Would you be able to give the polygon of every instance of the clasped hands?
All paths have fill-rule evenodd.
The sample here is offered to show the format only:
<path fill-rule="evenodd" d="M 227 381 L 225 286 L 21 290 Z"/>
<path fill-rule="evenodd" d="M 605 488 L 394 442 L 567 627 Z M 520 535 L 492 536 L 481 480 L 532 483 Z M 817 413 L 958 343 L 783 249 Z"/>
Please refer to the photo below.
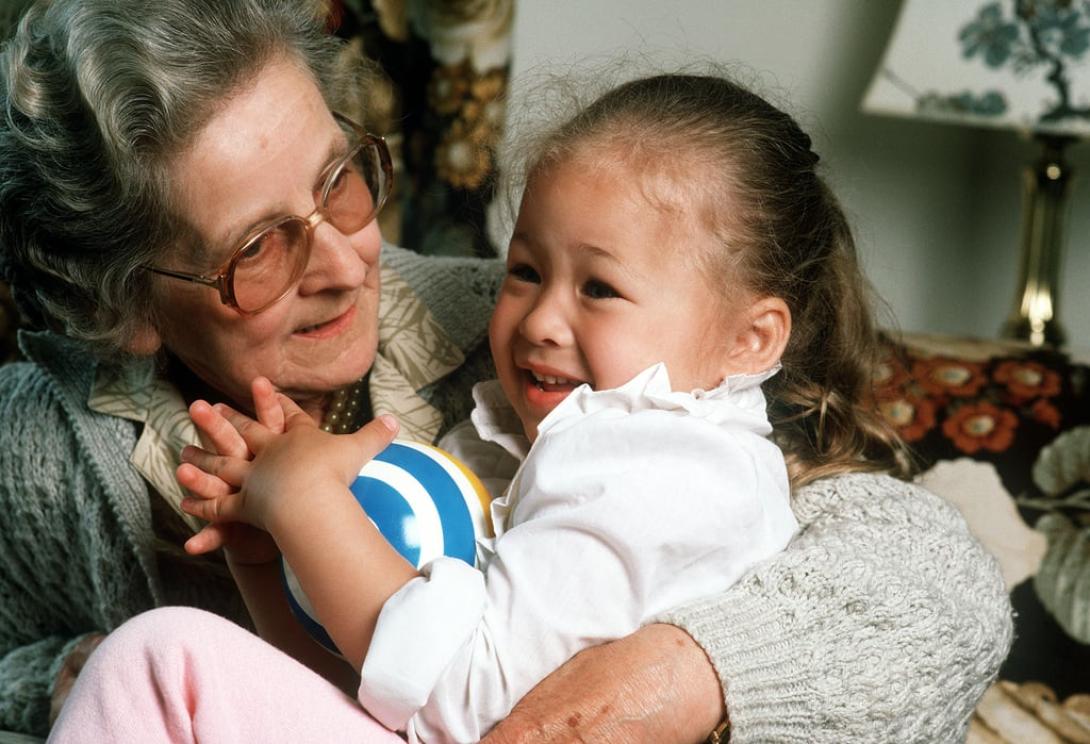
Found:
<path fill-rule="evenodd" d="M 322 431 L 314 420 L 287 396 L 277 392 L 267 378 L 259 377 L 251 384 L 256 420 L 222 403 L 194 402 L 188 410 L 207 447 L 185 446 L 176 475 L 178 482 L 192 494 L 180 503 L 185 512 L 209 522 L 184 545 L 190 554 L 202 554 L 224 547 L 236 563 L 260 563 L 277 558 L 277 550 L 268 535 L 300 508 L 315 508 L 322 495 L 350 485 L 362 466 L 390 443 L 399 429 L 395 418 L 384 414 L 351 435 L 334 435 Z"/>

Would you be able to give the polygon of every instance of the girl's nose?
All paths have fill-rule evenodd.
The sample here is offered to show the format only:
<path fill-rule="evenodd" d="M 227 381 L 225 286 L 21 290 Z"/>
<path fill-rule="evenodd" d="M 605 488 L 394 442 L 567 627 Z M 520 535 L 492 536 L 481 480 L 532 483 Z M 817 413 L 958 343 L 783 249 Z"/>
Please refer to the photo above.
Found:
<path fill-rule="evenodd" d="M 300 292 L 305 295 L 330 290 L 354 290 L 363 283 L 369 271 L 377 271 L 381 237 L 377 224 L 373 221 L 358 232 L 347 236 L 326 221 L 316 225 L 311 237 L 312 242 L 309 260 L 300 284 Z"/>
<path fill-rule="evenodd" d="M 573 335 L 563 303 L 552 293 L 546 291 L 540 295 L 529 312 L 523 318 L 519 328 L 521 334 L 533 344 L 541 346 L 566 346 L 572 343 Z"/>

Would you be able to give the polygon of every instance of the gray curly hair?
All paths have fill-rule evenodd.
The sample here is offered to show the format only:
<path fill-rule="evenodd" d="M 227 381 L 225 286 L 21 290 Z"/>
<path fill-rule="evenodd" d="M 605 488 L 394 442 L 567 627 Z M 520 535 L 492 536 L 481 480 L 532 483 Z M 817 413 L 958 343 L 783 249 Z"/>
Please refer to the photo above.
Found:
<path fill-rule="evenodd" d="M 120 358 L 137 330 L 154 319 L 150 279 L 139 267 L 152 262 L 188 231 L 172 207 L 168 170 L 172 159 L 188 145 L 229 94 L 255 76 L 272 56 L 288 53 L 310 70 L 330 100 L 339 42 L 324 31 L 325 4 L 316 0 L 41 0 L 31 6 L 0 53 L 0 276 L 10 283 L 21 312 L 36 326 L 49 328 L 87 342 L 104 357 Z"/>

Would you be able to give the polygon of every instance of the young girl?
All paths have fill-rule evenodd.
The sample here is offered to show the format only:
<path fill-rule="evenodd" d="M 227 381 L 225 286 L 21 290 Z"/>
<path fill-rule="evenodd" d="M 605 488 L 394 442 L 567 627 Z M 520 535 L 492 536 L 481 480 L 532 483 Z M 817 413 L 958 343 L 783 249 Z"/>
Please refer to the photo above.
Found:
<path fill-rule="evenodd" d="M 205 411 L 195 417 L 218 450 L 231 450 L 230 436 L 242 436 L 254 460 L 189 450 L 177 476 L 195 495 L 186 510 L 214 522 L 243 521 L 272 533 L 334 641 L 361 677 L 357 698 L 376 720 L 416 741 L 478 741 L 535 683 L 582 648 L 625 635 L 681 602 L 721 591 L 760 561 L 784 547 L 797 527 L 789 506 L 788 485 L 847 470 L 897 468 L 901 447 L 867 406 L 868 356 L 874 342 L 847 226 L 834 199 L 816 174 L 809 139 L 787 115 L 729 81 L 708 76 L 666 75 L 636 81 L 614 89 L 551 134 L 534 156 L 508 255 L 508 273 L 489 330 L 499 381 L 478 386 L 472 425 L 459 427 L 442 443 L 488 477 L 518 471 L 492 511 L 497 534 L 478 571 L 450 558 L 433 561 L 420 575 L 394 552 L 359 510 L 347 487 L 362 463 L 394 437 L 396 422 L 339 438 L 326 434 L 263 379 L 253 386 L 259 422 L 220 408 L 239 433 L 231 435 Z M 117 739 L 119 729 L 142 741 L 229 738 L 304 741 L 397 739 L 311 673 L 248 636 L 194 610 L 153 611 L 107 639 L 85 671 L 55 731 L 57 741 Z M 200 534 L 189 545 L 196 552 L 210 545 Z M 776 428 L 769 425 L 763 385 Z"/>

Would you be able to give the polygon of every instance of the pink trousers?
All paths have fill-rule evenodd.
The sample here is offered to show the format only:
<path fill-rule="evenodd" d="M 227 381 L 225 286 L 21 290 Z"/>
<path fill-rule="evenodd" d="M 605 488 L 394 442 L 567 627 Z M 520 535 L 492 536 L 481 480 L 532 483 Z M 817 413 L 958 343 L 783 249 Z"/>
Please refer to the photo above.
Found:
<path fill-rule="evenodd" d="M 153 610 L 133 618 L 107 637 L 93 653 L 81 673 L 49 738 L 49 742 L 103 744 L 108 742 L 150 744 L 164 743 L 239 744 L 254 742 L 294 744 L 348 742 L 404 744 L 401 738 L 372 719 L 354 698 L 348 697 L 315 673 L 247 631 L 218 616 L 195 609 L 174 607 Z"/>

